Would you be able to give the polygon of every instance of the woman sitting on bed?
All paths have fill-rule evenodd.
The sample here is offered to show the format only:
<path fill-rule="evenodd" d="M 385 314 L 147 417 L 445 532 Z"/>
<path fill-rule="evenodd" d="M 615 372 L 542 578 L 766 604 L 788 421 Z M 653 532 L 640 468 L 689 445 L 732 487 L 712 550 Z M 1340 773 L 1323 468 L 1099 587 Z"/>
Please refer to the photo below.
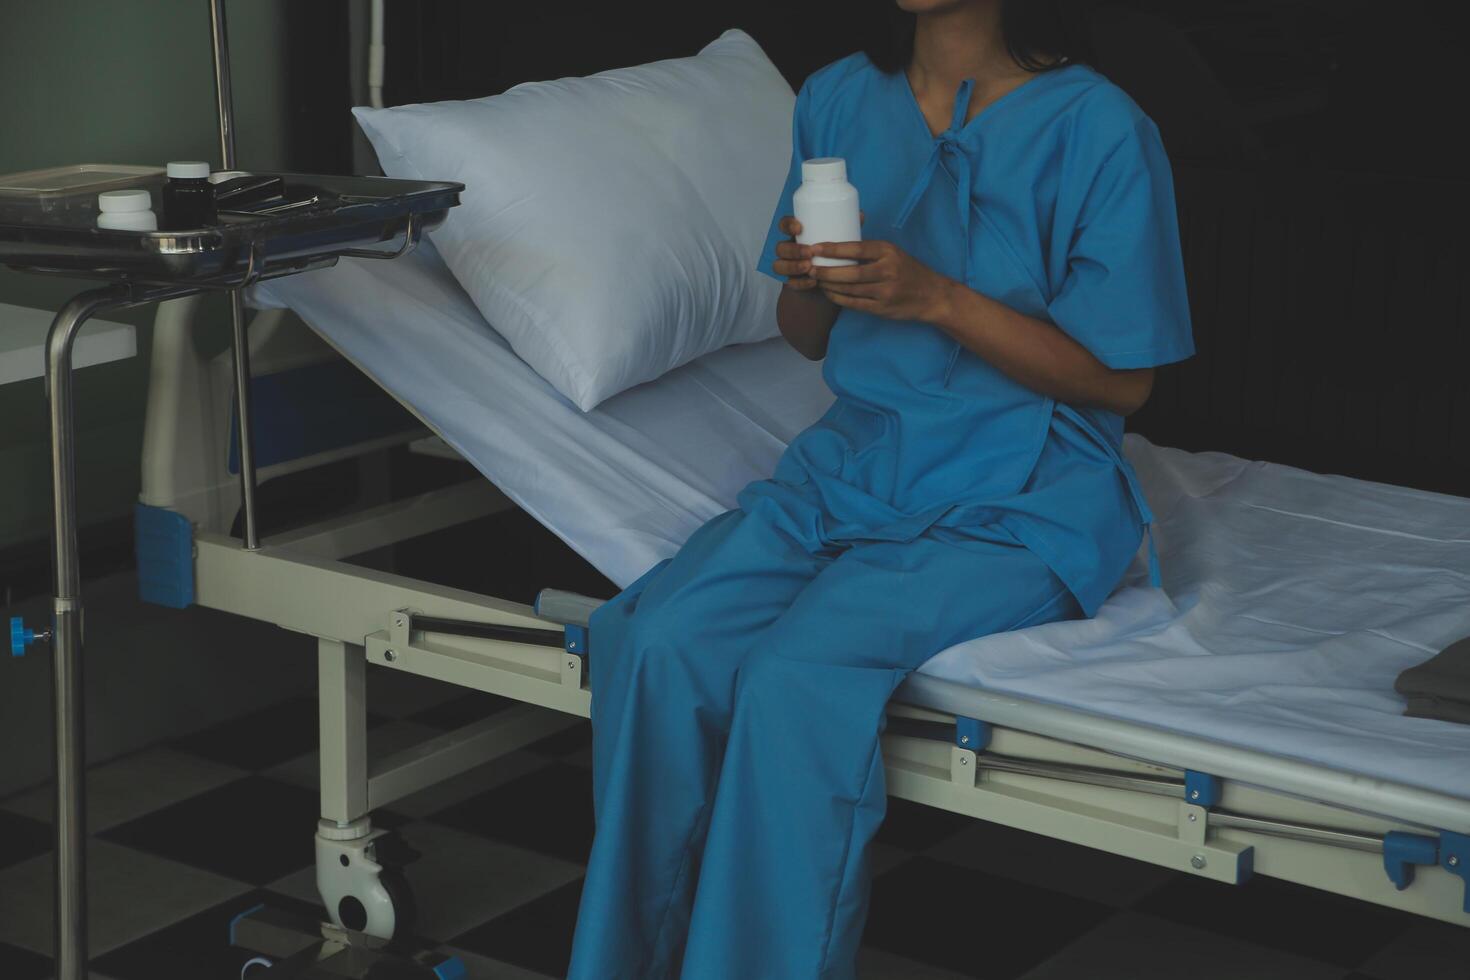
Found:
<path fill-rule="evenodd" d="M 786 281 L 778 309 L 781 332 L 799 352 L 824 362 L 835 405 L 790 445 L 771 479 L 747 486 L 738 504 L 592 616 L 595 834 L 570 971 L 575 978 L 852 978 L 868 900 L 867 850 L 887 803 L 879 741 L 887 699 L 909 673 L 942 648 L 983 635 L 1093 613 L 1122 577 L 1151 519 L 1121 447 L 1124 418 L 1148 398 L 1154 367 L 1191 356 L 1192 346 L 1169 165 L 1154 125 L 1124 93 L 1082 62 L 1071 18 L 1061 0 L 898 0 L 900 22 L 871 48 L 814 73 L 796 99 L 793 162 L 759 269 Z M 864 242 L 796 245 L 791 203 L 803 158 L 843 156 L 865 207 Z M 813 256 L 858 259 L 856 266 L 814 267 Z"/>

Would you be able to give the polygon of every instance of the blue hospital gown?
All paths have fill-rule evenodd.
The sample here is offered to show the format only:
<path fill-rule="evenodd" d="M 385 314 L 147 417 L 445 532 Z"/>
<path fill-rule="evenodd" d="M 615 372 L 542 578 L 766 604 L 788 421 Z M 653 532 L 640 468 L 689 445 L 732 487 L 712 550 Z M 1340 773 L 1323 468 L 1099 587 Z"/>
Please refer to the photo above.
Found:
<path fill-rule="evenodd" d="M 829 413 L 792 442 L 772 477 L 746 487 L 739 508 L 708 521 L 679 550 L 592 614 L 589 644 L 596 834 L 584 885 L 570 971 L 572 979 L 843 980 L 854 977 L 867 904 L 869 846 L 886 810 L 885 775 L 879 737 L 888 700 L 904 678 L 938 650 L 974 637 L 1092 612 L 1116 583 L 1136 550 L 1149 512 L 1119 451 L 1123 421 L 1111 413 L 1060 405 L 1010 380 L 935 328 L 843 310 L 833 326 L 824 376 L 837 397 Z M 971 121 L 933 138 L 903 75 L 884 75 L 858 55 L 813 75 L 796 103 L 794 164 L 775 216 L 788 214 L 803 157 L 842 155 L 864 200 L 867 236 L 890 239 L 933 267 L 1025 313 L 1053 321 L 1109 365 L 1123 369 L 1163 363 L 1191 353 L 1168 166 L 1153 126 L 1123 94 L 1086 68 L 1072 67 L 1035 77 Z M 958 92 L 954 118 L 964 123 L 969 83 Z M 769 273 L 778 232 L 773 230 L 760 266 Z"/>
<path fill-rule="evenodd" d="M 790 214 L 803 158 L 843 156 L 865 211 L 864 237 L 891 241 L 934 269 L 1019 312 L 1054 323 L 1111 369 L 1146 368 L 1188 358 L 1193 349 L 1170 168 L 1156 127 L 1124 93 L 1087 66 L 1073 65 L 1036 76 L 966 121 L 970 87 L 958 92 L 951 128 L 934 138 L 904 73 L 882 73 L 857 54 L 817 72 L 801 90 L 795 110 L 792 164 L 758 268 L 771 275 L 781 216 Z M 1060 404 L 1013 381 L 937 328 L 843 308 L 832 330 L 823 376 L 837 398 L 827 414 L 792 443 L 770 480 L 750 486 L 740 505 L 827 540 L 909 540 L 932 526 L 955 528 L 999 523 L 1051 567 L 1090 616 L 1116 585 L 1136 550 L 1150 513 L 1122 452 L 1123 419 L 1106 410 Z"/>

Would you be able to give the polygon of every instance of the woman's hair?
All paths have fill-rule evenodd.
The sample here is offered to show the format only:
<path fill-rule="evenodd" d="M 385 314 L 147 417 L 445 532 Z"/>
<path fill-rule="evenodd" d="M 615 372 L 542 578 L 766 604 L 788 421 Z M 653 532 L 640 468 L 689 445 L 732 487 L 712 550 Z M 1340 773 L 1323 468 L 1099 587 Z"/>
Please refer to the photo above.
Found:
<path fill-rule="evenodd" d="M 1007 49 L 1018 65 L 1028 71 L 1039 72 L 1053 69 L 1065 63 L 1092 62 L 1090 19 L 1092 11 L 1099 5 L 1099 0 L 1002 0 L 1002 28 Z M 912 57 L 917 15 L 900 10 L 895 0 L 862 0 L 869 9 L 865 52 L 876 67 L 889 74 L 906 68 Z"/>

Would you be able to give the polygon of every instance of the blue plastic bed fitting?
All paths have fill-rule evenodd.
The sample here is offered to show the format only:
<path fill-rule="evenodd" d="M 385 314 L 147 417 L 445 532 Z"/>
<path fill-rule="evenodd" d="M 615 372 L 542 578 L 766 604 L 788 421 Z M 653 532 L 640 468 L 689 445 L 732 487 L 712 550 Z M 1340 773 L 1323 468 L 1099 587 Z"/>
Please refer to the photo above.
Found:
<path fill-rule="evenodd" d="M 261 911 L 266 907 L 264 903 L 256 905 L 241 912 L 231 919 L 228 927 L 229 943 L 232 948 L 237 945 L 237 928 L 239 923 L 243 920 Z"/>
<path fill-rule="evenodd" d="M 1398 831 L 1391 831 L 1385 834 L 1383 842 L 1383 860 L 1385 871 L 1397 890 L 1406 890 L 1414 882 L 1416 866 L 1439 864 L 1439 841 L 1432 837 Z"/>
<path fill-rule="evenodd" d="M 11 617 L 9 623 L 10 653 L 12 657 L 23 657 L 29 647 L 35 643 L 37 638 L 34 630 L 24 626 L 23 620 L 19 617 Z"/>
<path fill-rule="evenodd" d="M 587 627 L 568 625 L 564 627 L 564 647 L 567 652 L 582 657 L 587 655 L 590 644 L 590 633 Z"/>
<path fill-rule="evenodd" d="M 1208 809 L 1218 804 L 1221 797 L 1223 783 L 1218 777 L 1195 771 L 1185 771 L 1185 798 L 1187 802 Z"/>
<path fill-rule="evenodd" d="M 136 504 L 134 515 L 135 546 L 140 598 L 144 601 L 172 608 L 183 609 L 193 604 L 195 597 L 192 526 L 185 516 L 165 508 Z"/>
<path fill-rule="evenodd" d="M 982 751 L 989 746 L 992 735 L 992 728 L 990 724 L 980 720 L 961 717 L 957 717 L 955 738 L 957 746 L 975 751 Z"/>
<path fill-rule="evenodd" d="M 1463 906 L 1465 912 L 1470 914 L 1470 835 L 1459 834 L 1450 832 L 1442 832 L 1440 837 L 1439 864 L 1448 872 L 1462 879 L 1466 884 Z"/>
<path fill-rule="evenodd" d="M 433 968 L 434 975 L 440 980 L 467 980 L 468 975 L 467 969 L 462 961 L 455 957 L 450 957 Z"/>

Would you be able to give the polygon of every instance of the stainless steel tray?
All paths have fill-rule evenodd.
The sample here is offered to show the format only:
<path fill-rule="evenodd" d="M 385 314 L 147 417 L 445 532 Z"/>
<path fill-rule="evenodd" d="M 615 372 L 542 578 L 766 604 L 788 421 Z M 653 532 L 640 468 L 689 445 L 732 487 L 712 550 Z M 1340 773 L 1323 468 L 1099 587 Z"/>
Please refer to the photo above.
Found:
<path fill-rule="evenodd" d="M 318 198 L 314 205 L 273 214 L 221 214 L 217 224 L 206 228 L 144 232 L 97 229 L 96 194 L 77 194 L 59 202 L 53 197 L 45 209 L 33 200 L 0 198 L 0 263 L 18 268 L 109 280 L 230 285 L 267 274 L 269 270 L 387 242 L 411 229 L 413 237 L 438 225 L 459 199 L 463 184 L 374 177 L 281 174 L 290 198 Z M 149 174 L 125 186 L 148 188 L 158 208 L 164 178 Z"/>

